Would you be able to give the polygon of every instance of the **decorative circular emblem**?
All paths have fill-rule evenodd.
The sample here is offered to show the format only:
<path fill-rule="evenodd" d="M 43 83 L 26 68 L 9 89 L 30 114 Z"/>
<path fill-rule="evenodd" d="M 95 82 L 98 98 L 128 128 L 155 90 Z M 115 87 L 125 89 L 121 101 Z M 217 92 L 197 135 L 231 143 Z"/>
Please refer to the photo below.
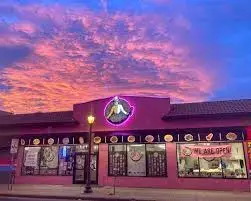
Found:
<path fill-rule="evenodd" d="M 133 108 L 128 102 L 128 101 L 122 98 L 120 98 L 117 96 L 116 95 L 106 106 L 104 112 L 105 117 L 108 122 L 114 125 L 120 125 L 124 123 L 132 116 L 133 112 Z"/>
<path fill-rule="evenodd" d="M 21 145 L 24 146 L 25 144 L 25 140 L 23 139 L 21 139 Z"/>
<path fill-rule="evenodd" d="M 68 145 L 70 141 L 68 137 L 67 138 L 63 138 L 62 142 L 64 142 L 62 143 L 66 145 L 67 143 Z"/>
<path fill-rule="evenodd" d="M 227 139 L 233 141 L 231 140 L 236 140 L 237 138 L 237 134 L 232 132 L 229 132 L 226 136 Z"/>
<path fill-rule="evenodd" d="M 80 144 L 84 144 L 84 138 L 83 137 L 79 137 L 79 142 Z"/>
<path fill-rule="evenodd" d="M 173 136 L 169 134 L 168 134 L 164 136 L 164 140 L 167 142 L 172 142 L 173 140 Z"/>
<path fill-rule="evenodd" d="M 36 145 L 40 144 L 40 140 L 38 139 L 34 139 L 33 142 L 34 145 Z"/>
<path fill-rule="evenodd" d="M 149 142 L 150 143 L 154 141 L 154 137 L 151 135 L 147 135 L 145 138 L 146 142 Z"/>
<path fill-rule="evenodd" d="M 193 153 L 192 152 L 191 148 L 187 147 L 185 147 L 182 151 L 185 156 L 189 156 Z"/>
<path fill-rule="evenodd" d="M 117 143 L 118 142 L 118 138 L 116 136 L 112 136 L 110 139 L 111 142 L 113 143 Z"/>
<path fill-rule="evenodd" d="M 131 152 L 130 157 L 133 161 L 139 161 L 143 155 L 142 153 L 134 150 L 134 151 Z"/>
<path fill-rule="evenodd" d="M 94 143 L 97 144 L 101 143 L 101 137 L 96 136 L 95 138 L 94 136 Z"/>
<path fill-rule="evenodd" d="M 135 136 L 128 136 L 127 141 L 131 143 L 135 142 L 136 138 L 135 140 Z"/>
<path fill-rule="evenodd" d="M 54 144 L 54 139 L 53 138 L 49 138 L 48 141 L 49 146 L 50 145 Z"/>
<path fill-rule="evenodd" d="M 193 141 L 193 135 L 191 134 L 186 134 L 184 137 L 185 140 L 188 141 Z"/>

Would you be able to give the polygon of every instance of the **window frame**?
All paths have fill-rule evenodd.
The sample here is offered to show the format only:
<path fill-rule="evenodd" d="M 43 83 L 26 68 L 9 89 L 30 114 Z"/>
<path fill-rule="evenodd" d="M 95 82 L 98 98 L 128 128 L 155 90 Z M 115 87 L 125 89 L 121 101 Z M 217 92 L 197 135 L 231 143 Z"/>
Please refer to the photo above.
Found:
<path fill-rule="evenodd" d="M 215 142 L 186 142 L 176 143 L 176 156 L 177 178 L 190 179 L 194 179 L 192 178 L 199 179 L 197 178 L 204 179 L 227 179 L 240 180 L 244 180 L 249 179 L 248 173 L 247 162 L 245 151 L 244 144 L 243 142 L 233 141 L 235 142 L 227 142 L 217 141 Z M 225 177 L 224 173 L 223 168 L 221 168 L 222 172 L 222 176 L 220 177 L 206 177 L 196 176 L 192 177 L 182 176 L 179 175 L 179 156 L 180 158 L 178 151 L 180 145 L 185 144 L 193 144 L 197 145 L 202 143 L 209 143 L 213 144 L 218 143 L 219 145 L 224 144 L 232 144 L 237 143 L 242 145 L 243 155 L 243 159 L 245 163 L 245 167 L 246 173 L 245 178 L 235 178 Z M 200 174 L 200 159 L 198 156 L 197 160 L 199 165 L 199 176 Z M 222 161 L 222 156 L 220 159 L 221 163 Z"/>

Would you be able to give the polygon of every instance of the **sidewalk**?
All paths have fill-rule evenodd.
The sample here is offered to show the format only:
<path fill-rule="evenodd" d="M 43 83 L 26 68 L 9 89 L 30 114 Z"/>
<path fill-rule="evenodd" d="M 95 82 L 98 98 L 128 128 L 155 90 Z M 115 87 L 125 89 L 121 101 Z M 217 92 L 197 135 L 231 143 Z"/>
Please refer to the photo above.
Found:
<path fill-rule="evenodd" d="M 238 201 L 251 201 L 251 193 L 239 192 L 208 191 L 188 190 L 160 189 L 133 188 L 116 188 L 116 195 L 110 195 L 113 191 L 113 187 L 93 187 L 93 194 L 82 194 L 83 186 L 77 185 L 72 186 L 50 185 L 13 185 L 13 191 L 8 191 L 6 185 L 0 185 L 0 196 L 26 197 L 43 198 L 56 198 L 60 199 L 64 198 L 69 199 L 96 200 L 116 200 L 127 201 L 131 200 L 148 201 Z"/>

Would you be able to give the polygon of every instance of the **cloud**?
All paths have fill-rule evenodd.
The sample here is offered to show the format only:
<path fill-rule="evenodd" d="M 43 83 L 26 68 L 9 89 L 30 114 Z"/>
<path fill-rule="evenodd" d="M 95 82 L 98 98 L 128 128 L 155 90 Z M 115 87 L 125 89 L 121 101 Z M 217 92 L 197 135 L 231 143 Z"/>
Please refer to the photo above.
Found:
<path fill-rule="evenodd" d="M 196 101 L 205 99 L 212 91 L 212 78 L 199 63 L 199 61 L 193 60 L 189 57 L 191 50 L 186 45 L 176 44 L 170 29 L 175 26 L 182 31 L 184 26 L 187 27 L 186 20 L 181 18 L 172 22 L 155 14 L 136 14 L 121 12 L 98 12 L 82 7 L 65 7 L 59 4 L 47 6 L 40 4 L 12 4 L 12 10 L 19 17 L 18 21 L 5 24 L 5 39 L 0 41 L 0 46 L 8 45 L 10 54 L 20 46 L 27 48 L 21 51 L 23 55 L 14 57 L 5 62 L 6 67 L 0 75 L 1 85 L 9 86 L 8 90 L 0 91 L 0 99 L 4 108 L 18 113 L 40 111 L 53 111 L 71 109 L 72 104 L 109 96 L 117 94 L 161 96 L 170 97 L 178 101 Z M 107 1 L 102 1 L 105 7 Z"/>
<path fill-rule="evenodd" d="M 19 61 L 24 59 L 24 58 L 28 57 L 31 52 L 31 51 L 28 47 L 19 45 L 21 46 L 0 46 L 0 69 L 5 67 L 10 66 L 15 63 Z"/>

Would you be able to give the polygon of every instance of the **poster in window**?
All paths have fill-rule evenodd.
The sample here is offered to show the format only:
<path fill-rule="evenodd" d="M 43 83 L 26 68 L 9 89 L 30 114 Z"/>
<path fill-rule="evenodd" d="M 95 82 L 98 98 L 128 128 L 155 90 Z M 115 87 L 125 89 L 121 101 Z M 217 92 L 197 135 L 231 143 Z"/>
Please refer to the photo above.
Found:
<path fill-rule="evenodd" d="M 126 176 L 126 145 L 110 145 L 109 148 L 109 175 L 114 176 Z"/>
<path fill-rule="evenodd" d="M 150 144 L 148 145 L 147 146 L 147 175 L 150 176 L 166 176 L 166 156 L 165 145 L 163 144 L 157 144 L 159 145 L 154 144 Z"/>
<path fill-rule="evenodd" d="M 49 147 L 42 147 L 41 152 L 40 172 L 41 175 L 57 175 L 58 163 L 58 146 L 51 146 Z"/>
<path fill-rule="evenodd" d="M 141 145 L 137 144 L 138 145 L 128 145 L 127 148 L 127 166 L 128 164 L 127 175 L 130 176 L 146 176 L 146 160 L 145 149 L 145 145 Z"/>
<path fill-rule="evenodd" d="M 25 147 L 24 154 L 23 166 L 22 170 L 22 174 L 25 175 L 38 175 L 39 173 L 39 163 L 40 149 L 42 148 L 38 147 Z"/>
<path fill-rule="evenodd" d="M 73 164 L 74 160 L 73 151 L 73 146 L 60 146 L 59 155 L 59 175 L 72 175 L 73 173 Z"/>

